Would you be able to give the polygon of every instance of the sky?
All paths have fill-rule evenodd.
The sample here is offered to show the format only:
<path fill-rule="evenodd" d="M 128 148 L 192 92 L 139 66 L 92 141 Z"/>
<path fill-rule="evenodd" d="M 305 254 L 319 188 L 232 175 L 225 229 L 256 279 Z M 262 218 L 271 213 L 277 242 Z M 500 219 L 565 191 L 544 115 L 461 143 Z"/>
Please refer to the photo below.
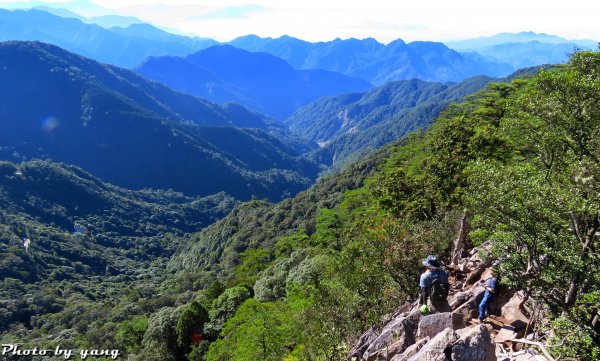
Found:
<path fill-rule="evenodd" d="M 41 5 L 68 9 L 88 17 L 112 14 L 132 16 L 164 28 L 187 34 L 227 41 L 239 36 L 249 34 L 274 37 L 289 35 L 309 41 L 326 41 L 338 38 L 363 38 L 372 37 L 384 43 L 400 38 L 406 41 L 424 40 L 433 41 L 455 40 L 492 35 L 503 32 L 534 31 L 557 35 L 570 39 L 587 39 L 600 40 L 600 22 L 597 17 L 600 12 L 600 1 L 586 0 L 555 1 L 521 0 L 361 0 L 217 0 L 33 0 L 0 0 L 0 8 L 25 8 Z"/>

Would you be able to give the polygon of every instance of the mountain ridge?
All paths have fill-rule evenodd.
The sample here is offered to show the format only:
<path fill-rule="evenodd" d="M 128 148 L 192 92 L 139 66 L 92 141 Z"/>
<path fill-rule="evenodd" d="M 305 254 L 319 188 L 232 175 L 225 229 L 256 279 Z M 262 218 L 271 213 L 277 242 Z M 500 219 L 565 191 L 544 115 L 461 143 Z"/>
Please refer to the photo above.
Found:
<path fill-rule="evenodd" d="M 220 103 L 233 101 L 281 119 L 289 115 L 299 107 L 321 96 L 334 95 L 346 92 L 367 90 L 373 86 L 367 82 L 357 78 L 351 78 L 344 75 L 326 71 L 308 70 L 299 71 L 294 69 L 283 59 L 263 52 L 252 53 L 229 45 L 217 45 L 183 57 L 154 57 L 146 59 L 134 70 L 140 74 L 154 80 L 162 82 L 176 89 Z"/>
<path fill-rule="evenodd" d="M 416 78 L 433 81 L 459 81 L 471 76 L 485 74 L 494 76 L 505 75 L 513 71 L 511 67 L 492 59 L 485 61 L 464 56 L 439 42 L 420 42 L 406 43 L 401 39 L 397 39 L 385 45 L 371 38 L 361 40 L 353 38 L 343 40 L 339 38 L 328 42 L 311 43 L 287 36 L 276 38 L 261 38 L 254 35 L 246 35 L 233 40 L 228 43 L 250 51 L 265 51 L 282 58 L 298 69 L 321 69 L 334 71 L 351 76 L 358 77 L 379 85 L 387 81 Z"/>
<path fill-rule="evenodd" d="M 270 121 L 240 107 L 231 106 L 221 107 L 191 96 L 175 92 L 165 86 L 147 80 L 127 70 L 100 64 L 51 45 L 40 43 L 6 42 L 0 44 L 0 59 L 3 81 L 0 85 L 0 93 L 6 101 L 0 109 L 3 115 L 4 131 L 0 136 L 4 147 L 0 153 L 3 159 L 50 158 L 80 166 L 107 181 L 130 188 L 172 188 L 190 195 L 207 195 L 225 191 L 236 197 L 247 200 L 254 194 L 260 197 L 279 198 L 307 187 L 318 171 L 317 166 L 300 158 L 296 150 L 281 143 L 268 133 L 285 134 L 277 125 L 271 125 Z M 231 153 L 220 149 L 218 145 L 234 134 L 252 149 L 271 149 L 274 159 L 258 151 L 255 163 L 241 160 Z M 236 119 L 240 119 L 241 125 L 252 124 L 263 130 L 246 130 L 236 127 Z M 216 126 L 223 127 L 220 133 L 202 131 Z"/>

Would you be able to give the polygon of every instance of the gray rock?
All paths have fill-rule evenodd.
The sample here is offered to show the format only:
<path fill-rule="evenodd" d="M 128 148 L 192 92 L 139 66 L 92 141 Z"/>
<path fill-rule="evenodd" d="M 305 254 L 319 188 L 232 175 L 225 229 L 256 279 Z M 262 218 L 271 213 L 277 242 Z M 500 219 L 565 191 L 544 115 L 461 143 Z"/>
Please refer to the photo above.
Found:
<path fill-rule="evenodd" d="M 415 339 L 418 322 L 420 315 L 419 310 L 414 310 L 407 315 L 403 315 L 396 318 L 386 325 L 378 337 L 372 341 L 362 356 L 363 360 L 377 360 L 381 355 L 385 355 L 386 358 L 390 358 L 396 354 L 403 352 L 406 348 L 415 343 Z M 389 348 L 394 343 L 394 349 Z"/>
<path fill-rule="evenodd" d="M 504 325 L 496 335 L 494 338 L 494 342 L 499 343 L 518 338 L 518 334 L 513 326 L 508 325 Z"/>
<path fill-rule="evenodd" d="M 448 301 L 450 305 L 453 310 L 457 308 L 461 305 L 465 303 L 467 301 L 472 297 L 472 293 L 469 291 L 461 291 L 463 292 L 458 292 L 451 296 Z"/>
<path fill-rule="evenodd" d="M 524 313 L 522 306 L 525 300 L 525 296 L 523 290 L 514 294 L 512 298 L 501 308 L 501 314 L 505 321 L 516 329 L 524 328 L 529 321 L 528 317 Z"/>
<path fill-rule="evenodd" d="M 348 355 L 350 359 L 355 358 L 360 359 L 371 343 L 377 338 L 379 334 L 375 332 L 373 328 L 368 329 L 359 339 L 351 349 Z"/>
<path fill-rule="evenodd" d="M 459 314 L 462 318 L 464 324 L 468 324 L 469 321 L 473 319 L 478 317 L 478 310 L 479 304 L 483 298 L 485 289 L 482 285 L 478 284 L 470 290 L 470 298 L 460 306 L 453 311 L 454 313 Z"/>
<path fill-rule="evenodd" d="M 476 325 L 463 330 L 456 334 L 461 338 L 451 347 L 451 361 L 498 361 L 495 352 L 495 345 L 487 328 L 482 325 Z"/>
<path fill-rule="evenodd" d="M 417 334 L 417 339 L 422 339 L 427 337 L 432 338 L 440 332 L 447 328 L 455 330 L 463 328 L 465 324 L 461 316 L 452 312 L 445 312 L 424 316 L 419 323 Z"/>
<path fill-rule="evenodd" d="M 405 350 L 402 354 L 398 354 L 393 357 L 392 357 L 390 361 L 406 361 L 416 354 L 424 345 L 428 343 L 430 339 L 429 338 L 425 338 L 412 345 Z"/>
<path fill-rule="evenodd" d="M 434 361 L 439 359 L 443 360 L 446 359 L 446 353 L 451 346 L 457 341 L 459 337 L 452 328 L 446 328 L 428 342 L 414 355 L 406 361 Z"/>

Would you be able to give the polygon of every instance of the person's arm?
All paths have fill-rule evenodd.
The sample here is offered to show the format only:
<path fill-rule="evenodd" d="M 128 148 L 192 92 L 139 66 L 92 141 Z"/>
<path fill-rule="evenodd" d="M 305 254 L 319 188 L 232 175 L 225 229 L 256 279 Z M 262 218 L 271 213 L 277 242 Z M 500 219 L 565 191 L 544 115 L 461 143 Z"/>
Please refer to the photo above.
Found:
<path fill-rule="evenodd" d="M 419 301 L 419 305 L 422 305 L 427 304 L 428 295 L 427 286 L 427 275 L 423 273 L 420 277 L 420 280 L 419 285 L 421 289 L 421 293 Z"/>
<path fill-rule="evenodd" d="M 485 288 L 490 292 L 494 294 L 495 293 L 497 280 L 494 278 L 492 278 L 489 283 Z"/>
<path fill-rule="evenodd" d="M 428 294 L 427 289 L 426 287 L 422 287 L 421 290 L 421 294 L 420 298 L 419 305 L 422 305 L 427 304 Z"/>

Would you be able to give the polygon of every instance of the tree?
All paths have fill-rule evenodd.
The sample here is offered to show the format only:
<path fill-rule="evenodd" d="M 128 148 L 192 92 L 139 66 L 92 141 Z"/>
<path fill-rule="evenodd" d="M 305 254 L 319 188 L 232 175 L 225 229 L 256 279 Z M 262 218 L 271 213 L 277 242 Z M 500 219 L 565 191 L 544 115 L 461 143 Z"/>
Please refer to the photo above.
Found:
<path fill-rule="evenodd" d="M 148 327 L 148 317 L 141 315 L 143 316 L 137 316 L 130 320 L 122 322 L 115 337 L 119 345 L 123 347 L 129 352 L 133 353 L 138 351 L 141 348 L 143 337 Z"/>
<path fill-rule="evenodd" d="M 493 240 L 493 254 L 501 260 L 506 282 L 518 288 L 524 288 L 546 303 L 552 312 L 576 323 L 590 316 L 578 314 L 576 305 L 579 300 L 600 286 L 595 270 L 600 262 L 600 256 L 595 252 L 600 224 L 600 54 L 592 52 L 574 53 L 567 65 L 541 72 L 509 102 L 508 110 L 501 120 L 501 130 L 506 135 L 514 155 L 509 161 L 479 160 L 469 168 L 469 207 L 476 213 L 474 237 Z"/>
<path fill-rule="evenodd" d="M 204 332 L 203 326 L 208 319 L 208 312 L 197 301 L 193 301 L 184 309 L 179 317 L 176 327 L 177 341 L 177 347 L 180 355 L 188 355 L 191 350 L 193 338 L 195 334 L 202 335 Z M 202 340 L 198 340 L 199 343 Z"/>
<path fill-rule="evenodd" d="M 210 320 L 205 327 L 205 331 L 211 339 L 215 339 L 219 334 L 223 328 L 227 319 L 234 315 L 238 307 L 246 300 L 252 296 L 250 292 L 246 287 L 238 286 L 226 290 L 214 301 L 209 313 Z"/>
<path fill-rule="evenodd" d="M 285 304 L 281 302 L 272 303 L 268 302 L 262 303 L 254 299 L 248 299 L 238 310 L 233 318 L 228 320 L 222 332 L 223 338 L 211 344 L 207 357 L 207 361 L 242 361 L 246 360 L 267 361 L 279 361 L 292 350 L 294 343 L 294 334 L 297 327 L 294 316 L 290 314 Z"/>

